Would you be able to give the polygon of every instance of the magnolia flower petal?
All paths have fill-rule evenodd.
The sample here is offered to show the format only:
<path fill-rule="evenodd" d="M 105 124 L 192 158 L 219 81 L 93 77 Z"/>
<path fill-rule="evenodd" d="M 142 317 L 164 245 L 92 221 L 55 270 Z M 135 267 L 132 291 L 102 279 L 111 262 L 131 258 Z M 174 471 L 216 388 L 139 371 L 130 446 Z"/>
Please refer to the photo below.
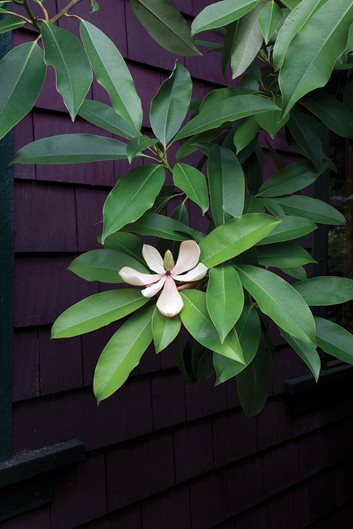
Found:
<path fill-rule="evenodd" d="M 163 290 L 159 297 L 156 305 L 158 309 L 164 316 L 169 317 L 173 317 L 177 315 L 182 310 L 183 306 L 183 301 L 181 296 L 177 289 L 176 285 L 173 279 L 170 276 L 166 278 Z"/>
<path fill-rule="evenodd" d="M 153 297 L 156 294 L 161 290 L 166 280 L 166 276 L 163 276 L 160 280 L 153 284 L 147 287 L 141 291 L 142 295 L 147 298 Z"/>
<path fill-rule="evenodd" d="M 176 275 L 172 274 L 173 279 L 177 281 L 187 282 L 192 281 L 196 281 L 202 279 L 207 273 L 208 269 L 204 264 L 200 263 L 197 266 L 185 274 L 180 275 Z"/>
<path fill-rule="evenodd" d="M 196 241 L 191 240 L 187 240 L 182 242 L 180 246 L 178 258 L 175 266 L 170 272 L 174 275 L 178 275 L 190 270 L 196 266 L 199 260 L 200 254 L 200 249 Z"/>
<path fill-rule="evenodd" d="M 161 274 L 147 274 L 139 272 L 129 267 L 124 267 L 118 272 L 123 281 L 131 285 L 138 286 L 144 286 L 153 283 L 157 282 L 161 278 Z"/>
<path fill-rule="evenodd" d="M 164 274 L 165 270 L 163 264 L 163 259 L 157 249 L 150 245 L 144 244 L 142 251 L 143 256 L 149 268 L 155 272 L 159 274 Z"/>

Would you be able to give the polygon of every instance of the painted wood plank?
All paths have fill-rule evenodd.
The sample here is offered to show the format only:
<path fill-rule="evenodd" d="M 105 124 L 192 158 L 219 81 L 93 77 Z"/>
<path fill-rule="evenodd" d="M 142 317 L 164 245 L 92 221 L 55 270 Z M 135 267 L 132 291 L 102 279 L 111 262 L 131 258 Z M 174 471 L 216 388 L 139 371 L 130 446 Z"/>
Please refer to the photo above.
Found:
<path fill-rule="evenodd" d="M 174 450 L 176 477 L 176 482 L 181 482 L 189 480 L 194 477 L 208 472 L 212 472 L 214 467 L 213 460 L 213 449 L 212 428 L 209 420 L 190 424 L 185 424 L 181 426 L 174 431 Z"/>
<path fill-rule="evenodd" d="M 162 433 L 155 436 L 133 441 L 108 451 L 106 455 L 107 467 L 107 491 L 108 511 L 113 511 L 166 489 L 174 484 L 173 442 L 171 433 Z"/>
<path fill-rule="evenodd" d="M 14 366 L 13 397 L 14 402 L 32 398 L 39 396 L 40 392 L 39 367 L 38 342 L 38 333 L 36 329 L 17 329 L 14 334 L 14 354 L 13 358 Z"/>
<path fill-rule="evenodd" d="M 71 259 L 65 256 L 43 257 L 17 257 L 15 264 L 15 326 L 19 327 L 28 326 L 50 324 L 68 307 L 87 296 L 97 292 L 97 284 L 90 283 L 79 278 L 66 269 Z"/>
<path fill-rule="evenodd" d="M 27 144 L 33 141 L 33 117 L 31 112 L 15 127 L 14 132 L 14 153 L 18 151 L 22 147 Z M 16 179 L 28 179 L 33 180 L 36 178 L 34 165 L 30 165 L 14 164 L 14 175 Z"/>
<path fill-rule="evenodd" d="M 82 354 L 81 341 L 80 337 L 62 340 L 50 340 L 50 328 L 42 327 L 38 331 L 39 341 L 40 386 L 41 390 L 41 395 L 45 395 L 82 387 L 83 382 L 82 377 Z"/>
<path fill-rule="evenodd" d="M 188 487 L 179 487 L 150 499 L 142 504 L 141 511 L 142 529 L 191 529 L 190 520 L 190 515 L 189 494 Z"/>
<path fill-rule="evenodd" d="M 227 496 L 227 473 L 224 471 L 205 476 L 190 483 L 191 516 L 193 529 L 205 529 L 208 527 L 212 527 L 219 523 L 229 516 Z"/>
<path fill-rule="evenodd" d="M 76 219 L 74 189 L 70 187 L 61 187 L 30 183 L 18 183 L 15 188 L 15 251 L 20 252 L 77 252 Z"/>

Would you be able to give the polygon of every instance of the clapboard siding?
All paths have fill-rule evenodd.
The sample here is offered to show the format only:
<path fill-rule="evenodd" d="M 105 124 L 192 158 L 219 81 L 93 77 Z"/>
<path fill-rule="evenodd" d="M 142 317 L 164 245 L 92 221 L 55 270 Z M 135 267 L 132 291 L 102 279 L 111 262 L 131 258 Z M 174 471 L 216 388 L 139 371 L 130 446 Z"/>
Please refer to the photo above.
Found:
<path fill-rule="evenodd" d="M 16 264 L 13 436 L 14 453 L 73 438 L 84 441 L 87 452 L 86 462 L 57 472 L 54 500 L 52 504 L 3 523 L 2 529 L 287 529 L 347 529 L 351 524 L 353 490 L 351 448 L 353 439 L 353 399 L 325 405 L 298 415 L 290 413 L 284 399 L 283 384 L 286 379 L 307 373 L 307 368 L 284 343 L 278 332 L 273 332 L 276 346 L 269 402 L 260 416 L 248 419 L 241 410 L 233 380 L 215 388 L 211 380 L 190 386 L 183 383 L 170 350 L 157 355 L 150 348 L 123 388 L 115 395 L 97 407 L 91 387 L 95 365 L 102 348 L 119 325 L 113 324 L 93 333 L 68 340 L 50 341 L 50 325 L 63 310 L 84 297 L 116 286 L 83 281 L 66 270 L 70 261 L 81 252 L 98 247 L 97 238 L 101 229 L 101 210 L 108 191 L 129 168 L 126 161 L 72 166 L 15 166 L 16 192 L 16 213 L 15 236 Z M 168 77 L 176 59 L 156 45 L 140 25 L 127 2 L 120 0 L 104 0 L 98 13 L 87 18 L 102 28 L 118 45 L 129 66 L 141 98 L 144 112 L 143 125 L 148 132 L 150 101 L 162 81 Z M 111 136 L 78 119 L 72 124 L 55 89 L 54 72 L 49 72 L 45 86 L 33 112 L 16 128 L 15 148 L 49 135 L 68 133 L 94 133 Z M 202 98 L 213 89 L 230 83 L 229 74 L 223 79 L 217 53 L 208 53 L 202 58 L 177 58 L 189 68 L 194 79 L 193 97 Z M 210 2 L 203 0 L 177 0 L 177 4 L 188 19 Z M 275 141 L 289 164 L 299 159 L 280 139 Z M 89 96 L 108 103 L 108 97 L 96 81 Z M 14 44 L 30 40 L 31 32 L 27 29 L 14 32 Z M 197 210 L 190 208 L 190 216 L 196 228 L 202 228 L 204 222 Z M 63 18 L 61 25 L 77 32 L 77 20 Z M 64 6 L 65 0 L 51 0 L 49 12 Z M 276 169 L 266 153 L 266 176 Z M 79 14 L 86 16 L 86 2 L 76 6 Z M 193 164 L 199 158 L 193 154 L 188 161 Z M 174 146 L 170 154 L 173 161 L 176 150 Z M 309 238 L 306 244 L 309 249 L 313 243 Z"/>

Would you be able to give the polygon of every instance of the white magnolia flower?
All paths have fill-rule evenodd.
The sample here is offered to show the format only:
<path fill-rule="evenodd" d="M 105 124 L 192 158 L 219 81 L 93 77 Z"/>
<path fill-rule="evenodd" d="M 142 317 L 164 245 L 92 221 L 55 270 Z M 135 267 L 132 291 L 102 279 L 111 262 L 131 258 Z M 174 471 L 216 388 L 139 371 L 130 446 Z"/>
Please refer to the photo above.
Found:
<path fill-rule="evenodd" d="M 172 317 L 180 313 L 183 307 L 183 300 L 174 281 L 186 283 L 201 280 L 206 274 L 208 269 L 204 264 L 198 263 L 200 255 L 200 249 L 197 243 L 191 240 L 181 242 L 177 261 L 175 264 L 171 252 L 167 250 L 163 259 L 160 253 L 152 246 L 144 244 L 142 252 L 143 256 L 148 266 L 156 274 L 145 274 L 128 267 L 123 267 L 118 273 L 126 283 L 136 286 L 145 286 L 141 293 L 147 298 L 152 297 L 162 290 L 156 305 L 160 312 L 167 317 Z"/>

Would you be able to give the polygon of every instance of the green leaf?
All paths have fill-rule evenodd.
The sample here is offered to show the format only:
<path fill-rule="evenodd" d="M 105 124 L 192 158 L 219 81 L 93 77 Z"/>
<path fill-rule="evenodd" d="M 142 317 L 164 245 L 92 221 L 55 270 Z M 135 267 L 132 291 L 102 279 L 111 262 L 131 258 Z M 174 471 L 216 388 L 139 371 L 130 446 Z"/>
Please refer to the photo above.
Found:
<path fill-rule="evenodd" d="M 179 316 L 176 316 L 172 318 L 169 318 L 162 315 L 157 308 L 154 309 L 152 320 L 152 331 L 155 349 L 157 354 L 163 350 L 169 345 L 170 345 L 179 333 L 181 326 L 181 322 Z"/>
<path fill-rule="evenodd" d="M 129 139 L 136 137 L 136 131 L 128 122 L 118 115 L 112 107 L 98 101 L 86 99 L 83 103 L 79 110 L 78 115 L 88 122 L 114 134 Z"/>
<path fill-rule="evenodd" d="M 135 14 L 150 36 L 161 46 L 172 53 L 185 56 L 201 55 L 194 45 L 190 30 L 184 18 L 181 14 L 169 0 L 130 0 L 130 2 Z"/>
<path fill-rule="evenodd" d="M 320 317 L 315 317 L 317 340 L 318 346 L 326 353 L 346 363 L 353 364 L 353 338 L 352 334 L 342 327 L 335 323 Z"/>
<path fill-rule="evenodd" d="M 281 330 L 280 332 L 282 336 L 287 342 L 290 346 L 299 356 L 303 360 L 310 370 L 314 377 L 317 383 L 319 378 L 321 367 L 321 360 L 319 355 L 315 347 L 311 344 L 305 343 Z"/>
<path fill-rule="evenodd" d="M 308 305 L 313 306 L 323 306 L 341 304 L 353 300 L 353 280 L 346 278 L 331 276 L 321 276 L 311 278 L 293 285 L 302 296 Z"/>
<path fill-rule="evenodd" d="M 299 148 L 308 159 L 313 163 L 315 167 L 319 169 L 322 164 L 325 157 L 324 154 L 321 140 L 322 134 L 318 129 L 318 122 L 309 114 L 304 112 L 297 107 L 296 107 L 291 110 L 290 118 L 287 122 L 287 126 L 289 131 Z"/>
<path fill-rule="evenodd" d="M 317 180 L 319 175 L 308 161 L 300 161 L 285 167 L 273 175 L 261 185 L 257 195 L 263 197 L 277 197 L 293 193 L 307 187 Z"/>
<path fill-rule="evenodd" d="M 138 236 L 128 233 L 121 232 L 117 232 L 105 238 L 104 245 L 104 249 L 110 249 L 117 250 L 130 256 L 138 260 L 145 265 L 145 262 L 142 256 L 142 250 L 143 244 L 142 240 Z"/>
<path fill-rule="evenodd" d="M 29 144 L 20 149 L 16 154 L 14 159 L 14 163 L 18 163 L 27 164 L 31 163 L 40 164 L 55 164 L 82 163 L 111 160 L 127 159 L 126 144 L 114 139 L 106 137 L 89 134 L 63 134 L 40 139 Z"/>
<path fill-rule="evenodd" d="M 301 280 L 305 280 L 307 278 L 307 274 L 305 269 L 301 266 L 297 266 L 299 267 L 284 268 L 280 268 L 280 270 L 289 276 L 301 281 Z"/>
<path fill-rule="evenodd" d="M 207 311 L 206 302 L 206 295 L 204 292 L 190 289 L 182 291 L 182 295 L 184 303 L 184 307 L 180 314 L 183 325 L 191 335 L 196 340 L 202 345 L 211 350 L 241 363 L 244 362 L 243 354 L 236 331 L 233 329 L 228 335 L 222 344 L 219 339 L 217 332 L 211 321 Z"/>
<path fill-rule="evenodd" d="M 180 131 L 175 138 L 176 141 L 202 132 L 216 128 L 227 122 L 235 121 L 247 117 L 271 110 L 278 110 L 277 105 L 261 96 L 255 95 L 239 95 L 219 102 L 211 106 L 204 107 L 197 116 L 190 120 Z"/>
<path fill-rule="evenodd" d="M 17 29 L 21 27 L 25 24 L 25 21 L 18 18 L 12 17 L 7 17 L 0 20 L 0 34 L 1 34 Z"/>
<path fill-rule="evenodd" d="M 165 146 L 173 138 L 180 128 L 189 108 L 191 97 L 192 87 L 192 83 L 189 71 L 182 65 L 177 62 L 170 77 L 164 81 L 156 95 L 152 101 L 150 115 L 151 127 L 155 135 L 161 142 Z"/>
<path fill-rule="evenodd" d="M 104 87 L 109 96 L 115 111 L 133 127 L 138 132 L 140 132 L 142 121 L 142 108 L 140 99 L 137 94 L 133 80 L 124 60 L 114 43 L 99 29 L 87 21 L 82 21 L 80 25 L 80 30 L 81 38 L 95 73 L 97 81 Z"/>
<path fill-rule="evenodd" d="M 300 339 L 306 343 L 311 343 L 315 345 L 315 325 L 312 313 L 302 297 L 292 286 L 277 275 L 269 271 L 250 265 L 240 265 L 237 268 L 244 287 L 256 301 L 261 311 L 272 319 L 278 326 L 289 334 Z"/>
<path fill-rule="evenodd" d="M 279 70 L 282 66 L 287 50 L 295 35 L 299 33 L 311 17 L 324 2 L 326 0 L 301 0 L 298 4 L 286 18 L 278 33 L 274 46 L 273 53 L 273 62 L 276 70 Z"/>
<path fill-rule="evenodd" d="M 281 116 L 281 110 L 273 110 L 262 114 L 258 114 L 255 118 L 259 126 L 267 132 L 273 140 L 277 134 L 287 122 L 289 118 L 289 115 Z M 274 103 L 280 107 L 282 103 L 281 97 L 275 95 L 273 98 Z"/>
<path fill-rule="evenodd" d="M 224 87 L 222 88 L 215 89 L 208 93 L 202 101 L 199 110 L 205 110 L 206 108 L 210 109 L 216 104 L 229 99 L 229 98 L 241 95 L 250 95 L 256 92 L 253 90 L 239 88 L 229 87 Z"/>
<path fill-rule="evenodd" d="M 62 96 L 73 122 L 92 84 L 93 76 L 91 66 L 84 48 L 78 38 L 70 32 L 53 24 L 44 22 L 41 28 L 42 38 L 45 56 L 45 61 L 47 65 L 53 66 L 56 76 L 56 87 L 58 91 Z"/>
<path fill-rule="evenodd" d="M 326 84 L 329 79 L 337 59 L 345 50 L 349 29 L 353 19 L 353 5 L 351 0 L 337 0 L 334 2 L 328 1 L 321 6 L 289 44 L 279 76 L 279 82 L 283 99 L 283 113 L 287 114 L 297 101 L 309 92 Z"/>
<path fill-rule="evenodd" d="M 303 237 L 307 235 L 317 229 L 317 225 L 305 218 L 302 218 L 298 216 L 286 216 L 281 218 L 281 223 L 267 236 L 259 242 L 259 245 L 264 245 L 288 241 Z"/>
<path fill-rule="evenodd" d="M 138 155 L 142 152 L 149 147 L 156 144 L 158 140 L 145 135 L 139 135 L 130 141 L 127 146 L 127 155 L 129 163 Z"/>
<path fill-rule="evenodd" d="M 136 168 L 129 171 L 124 177 L 119 180 L 114 188 L 109 194 L 105 202 L 103 209 L 103 229 L 102 238 L 103 244 L 106 237 L 119 230 L 126 225 L 139 219 L 153 204 L 161 189 L 165 179 L 165 170 L 159 165 L 152 164 Z"/>
<path fill-rule="evenodd" d="M 226 337 L 234 326 L 243 311 L 244 301 L 244 295 L 242 285 L 240 281 L 238 273 L 232 265 L 221 265 L 210 270 L 209 275 L 209 280 L 206 295 L 206 304 L 209 315 L 218 333 L 221 343 L 223 343 Z"/>
<path fill-rule="evenodd" d="M 237 389 L 240 403 L 247 416 L 255 416 L 261 411 L 266 403 L 270 382 L 270 360 L 269 355 L 264 346 L 261 344 L 254 359 L 248 367 L 237 376 Z"/>
<path fill-rule="evenodd" d="M 263 38 L 259 23 L 259 15 L 262 8 L 265 4 L 267 0 L 261 0 L 259 4 L 250 12 L 241 19 L 238 23 L 233 37 L 233 41 L 231 49 L 231 58 L 232 78 L 235 79 L 245 72 L 255 59 L 263 43 Z"/>
<path fill-rule="evenodd" d="M 92 13 L 97 12 L 100 8 L 99 4 L 97 0 L 90 0 L 91 5 L 90 8 L 90 13 Z"/>
<path fill-rule="evenodd" d="M 122 267 L 127 266 L 144 273 L 149 273 L 145 266 L 142 265 L 140 261 L 131 256 L 117 250 L 107 249 L 100 249 L 86 252 L 72 261 L 69 267 L 69 270 L 78 276 L 90 281 L 97 281 L 109 283 L 122 283 L 123 281 L 118 272 Z"/>
<path fill-rule="evenodd" d="M 271 38 L 275 32 L 279 23 L 282 18 L 282 11 L 280 7 L 272 0 L 263 7 L 260 13 L 259 18 L 259 22 L 262 34 L 267 45 Z"/>
<path fill-rule="evenodd" d="M 155 236 L 164 239 L 178 241 L 187 240 L 191 238 L 198 241 L 203 237 L 202 233 L 192 229 L 184 224 L 173 219 L 156 213 L 148 212 L 136 222 L 135 222 L 124 227 L 124 230 L 129 232 L 136 233 L 140 235 Z"/>
<path fill-rule="evenodd" d="M 210 268 L 229 260 L 252 247 L 272 231 L 281 221 L 264 214 L 258 213 L 250 213 L 232 220 L 218 227 L 209 233 L 205 238 L 200 241 L 201 255 L 201 261 L 209 268 Z"/>
<path fill-rule="evenodd" d="M 313 96 L 307 96 L 301 100 L 301 104 L 317 117 L 325 126 L 337 134 L 346 138 L 353 139 L 353 116 L 346 105 L 331 95 L 318 90 Z"/>
<path fill-rule="evenodd" d="M 237 153 L 243 150 L 255 137 L 259 131 L 259 127 L 257 122 L 254 117 L 249 117 L 244 120 L 239 126 L 236 130 L 233 137 L 233 143 L 236 148 Z"/>
<path fill-rule="evenodd" d="M 174 184 L 182 190 L 189 198 L 191 200 L 200 206 L 203 214 L 207 211 L 209 206 L 207 186 L 205 176 L 199 170 L 185 163 L 177 163 L 173 169 L 173 178 Z"/>
<path fill-rule="evenodd" d="M 43 52 L 36 42 L 29 42 L 18 46 L 14 48 L 1 59 L 0 64 L 0 77 L 1 81 L 0 92 L 0 139 L 4 137 L 32 108 L 42 88 L 46 71 Z"/>
<path fill-rule="evenodd" d="M 214 221 L 216 225 L 224 224 L 230 217 L 228 216 L 237 217 L 243 214 L 245 194 L 245 180 L 243 171 L 240 163 L 234 153 L 229 149 L 215 145 L 211 150 L 209 154 L 208 165 L 208 175 L 210 194 L 211 207 Z"/>
<path fill-rule="evenodd" d="M 152 341 L 151 320 L 152 319 L 153 307 L 149 307 L 139 312 L 124 323 L 108 342 L 102 352 L 99 359 L 95 370 L 93 386 L 95 396 L 98 403 L 107 398 L 120 388 L 127 379 L 132 370 L 139 364 L 142 356 Z"/>
<path fill-rule="evenodd" d="M 267 266 L 279 268 L 293 268 L 316 262 L 306 250 L 297 244 L 283 242 L 285 243 L 271 244 L 256 247 L 256 249 L 258 256 L 258 265 Z"/>
<path fill-rule="evenodd" d="M 260 319 L 256 310 L 253 306 L 244 306 L 242 314 L 236 324 L 236 329 L 242 349 L 245 361 L 245 364 L 240 363 L 218 354 L 219 353 L 214 353 L 213 358 L 213 364 L 217 375 L 216 384 L 217 385 L 222 383 L 237 375 L 246 368 L 254 358 L 259 346 L 261 329 Z"/>
<path fill-rule="evenodd" d="M 303 195 L 292 195 L 294 196 L 282 197 L 276 199 L 286 213 L 303 217 L 311 220 L 316 223 L 334 225 L 344 225 L 346 221 L 344 217 L 340 212 L 330 205 L 318 199 L 316 199 Z"/>
<path fill-rule="evenodd" d="M 139 289 L 133 288 L 114 290 L 99 293 L 88 297 L 75 304 L 62 313 L 55 322 L 52 328 L 51 338 L 67 338 L 87 333 L 98 329 L 122 318 L 141 307 L 150 300 L 143 297 Z"/>
<path fill-rule="evenodd" d="M 192 24 L 192 33 L 197 34 L 201 32 L 225 26 L 239 19 L 249 12 L 254 9 L 259 2 L 259 0 L 238 0 L 235 4 L 233 0 L 223 0 L 207 6 L 197 15 Z"/>

